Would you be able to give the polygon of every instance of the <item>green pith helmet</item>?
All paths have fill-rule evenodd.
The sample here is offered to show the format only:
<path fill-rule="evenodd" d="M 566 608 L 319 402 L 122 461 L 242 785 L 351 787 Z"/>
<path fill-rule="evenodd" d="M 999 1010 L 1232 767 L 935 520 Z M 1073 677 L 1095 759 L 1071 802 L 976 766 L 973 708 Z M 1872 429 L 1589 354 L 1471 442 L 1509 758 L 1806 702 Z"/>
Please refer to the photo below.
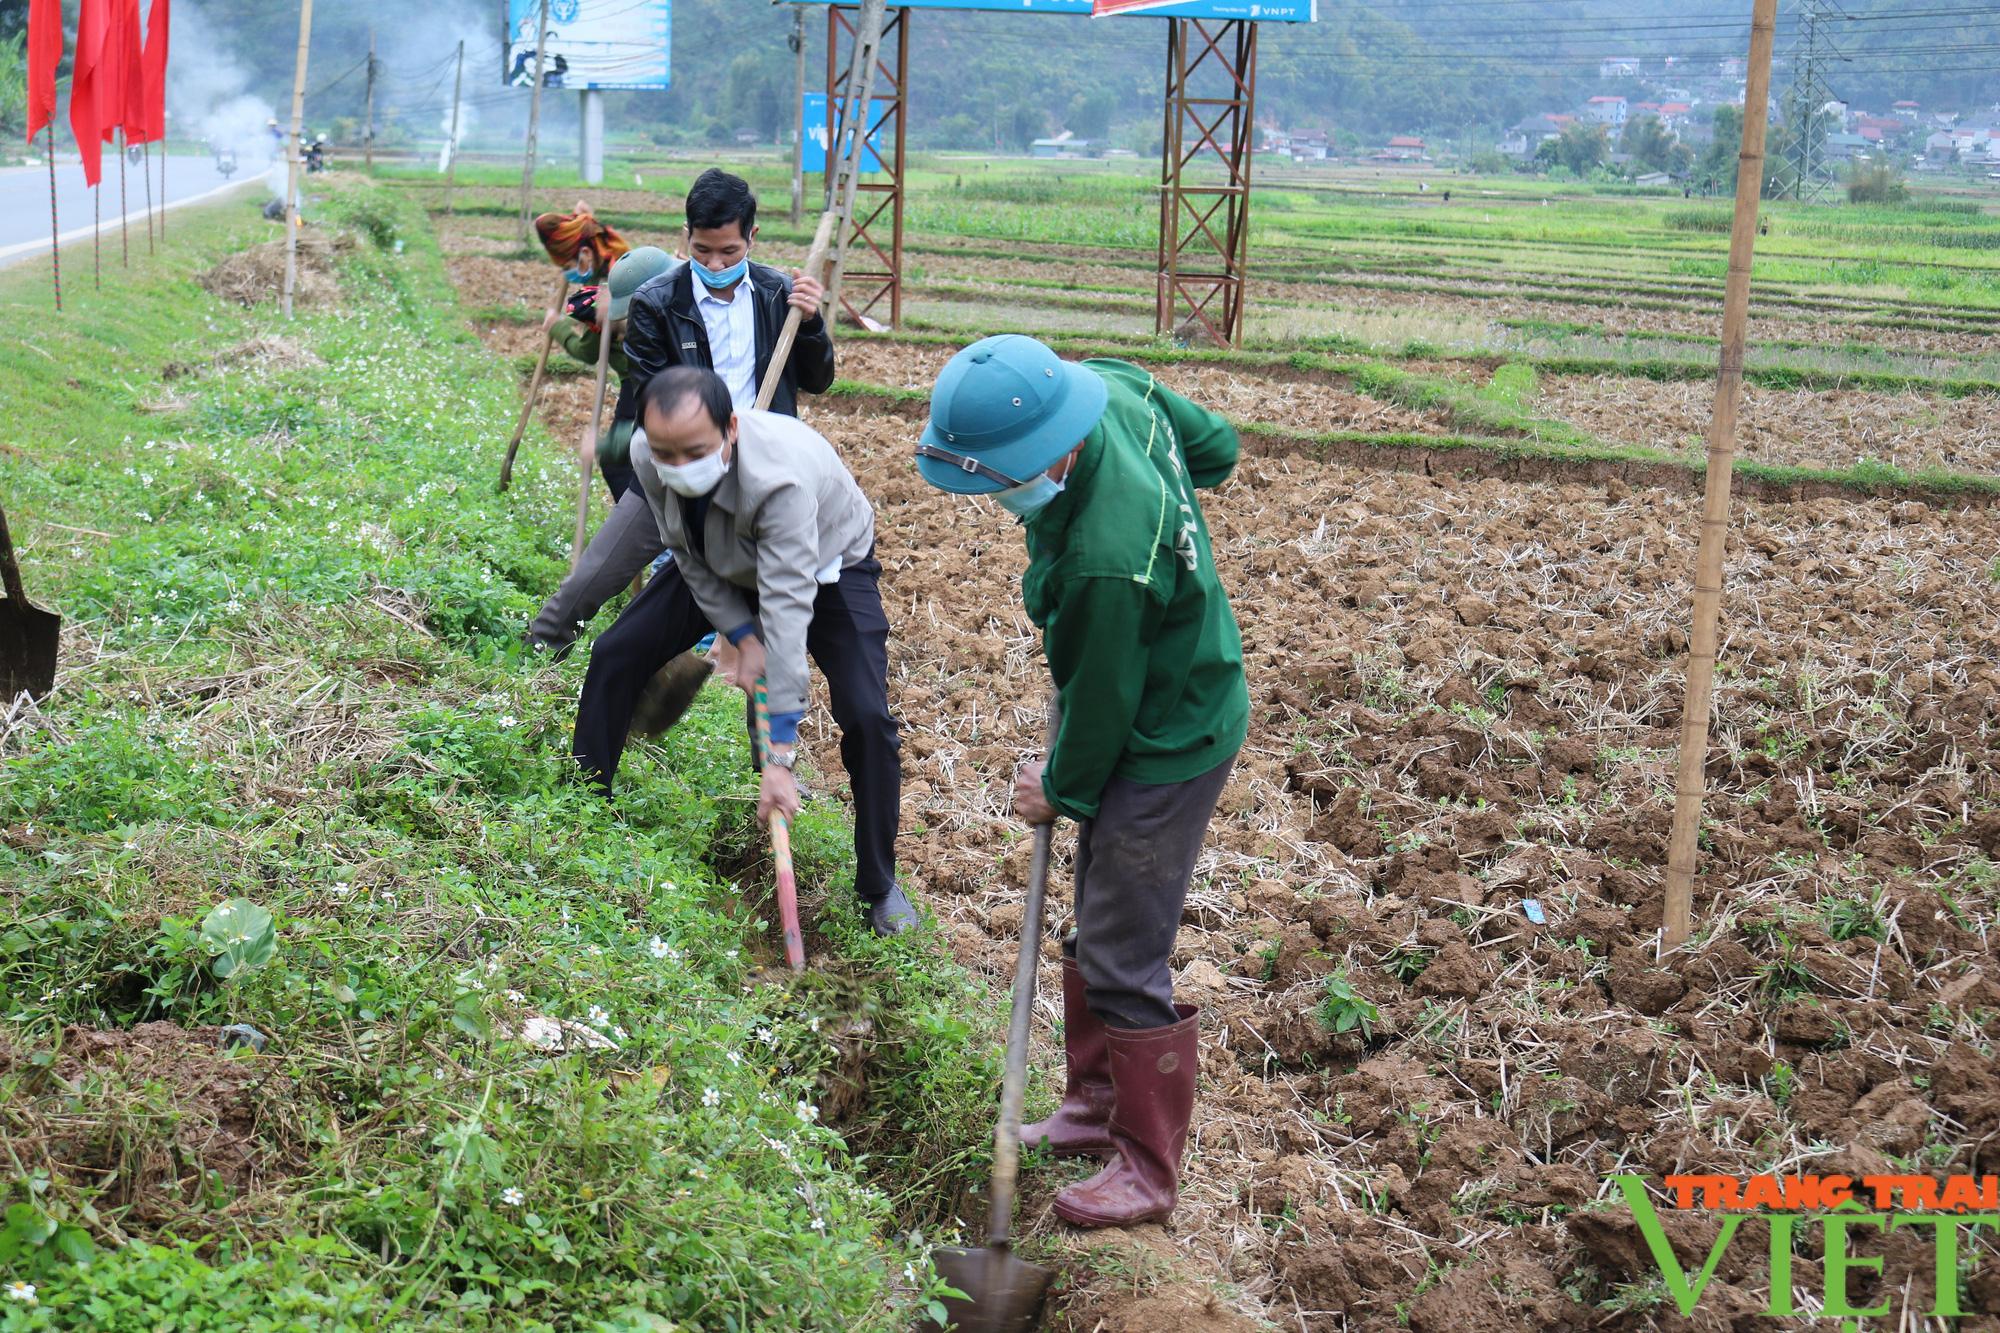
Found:
<path fill-rule="evenodd" d="M 610 300 L 609 319 L 619 320 L 627 317 L 632 297 L 640 287 L 669 268 L 674 262 L 671 256 L 658 247 L 647 246 L 633 249 L 615 262 L 609 274 Z"/>
<path fill-rule="evenodd" d="M 1062 360 L 1040 341 L 1018 334 L 988 337 L 958 352 L 941 372 L 931 397 L 931 416 L 918 448 L 919 473 L 934 486 L 958 494 L 993 493 L 1030 480 L 1055 464 L 1088 436 L 1103 414 L 1109 397 L 1105 381 L 1091 369 Z"/>

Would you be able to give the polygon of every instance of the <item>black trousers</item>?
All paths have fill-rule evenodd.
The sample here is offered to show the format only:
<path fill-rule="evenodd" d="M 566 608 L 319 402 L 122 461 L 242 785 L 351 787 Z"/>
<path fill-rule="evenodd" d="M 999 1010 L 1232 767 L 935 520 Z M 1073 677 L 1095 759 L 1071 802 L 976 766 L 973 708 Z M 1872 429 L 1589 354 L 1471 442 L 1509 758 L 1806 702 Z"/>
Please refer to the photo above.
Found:
<path fill-rule="evenodd" d="M 879 597 L 879 564 L 872 556 L 843 570 L 838 582 L 819 587 L 806 649 L 828 683 L 831 711 L 841 733 L 841 755 L 853 790 L 857 894 L 867 903 L 879 902 L 894 885 L 901 779 L 898 726 L 888 708 L 886 643 L 888 627 Z M 572 753 L 585 774 L 609 795 L 641 688 L 667 661 L 692 648 L 710 632 L 710 624 L 687 587 L 677 562 L 662 568 L 594 644 L 578 708 Z"/>
<path fill-rule="evenodd" d="M 1065 953 L 1077 962 L 1084 978 L 1088 1008 L 1109 1026 L 1126 1030 L 1164 1027 L 1179 1020 L 1173 1004 L 1171 957 L 1191 880 L 1210 820 L 1234 765 L 1234 756 L 1209 772 L 1178 784 L 1148 785 L 1113 777 L 1102 791 L 1097 818 L 1079 822 L 1074 862 L 1076 931 L 1064 942 Z"/>

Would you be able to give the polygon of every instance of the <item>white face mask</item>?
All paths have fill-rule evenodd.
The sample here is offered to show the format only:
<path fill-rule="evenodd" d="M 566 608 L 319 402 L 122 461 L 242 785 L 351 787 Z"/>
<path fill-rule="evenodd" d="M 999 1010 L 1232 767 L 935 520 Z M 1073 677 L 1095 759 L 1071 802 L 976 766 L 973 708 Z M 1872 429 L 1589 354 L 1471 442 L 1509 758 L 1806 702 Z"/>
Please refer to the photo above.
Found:
<path fill-rule="evenodd" d="M 655 462 L 655 469 L 663 484 L 678 495 L 693 498 L 709 494 L 718 487 L 727 470 L 723 448 L 685 465 L 668 465 Z"/>

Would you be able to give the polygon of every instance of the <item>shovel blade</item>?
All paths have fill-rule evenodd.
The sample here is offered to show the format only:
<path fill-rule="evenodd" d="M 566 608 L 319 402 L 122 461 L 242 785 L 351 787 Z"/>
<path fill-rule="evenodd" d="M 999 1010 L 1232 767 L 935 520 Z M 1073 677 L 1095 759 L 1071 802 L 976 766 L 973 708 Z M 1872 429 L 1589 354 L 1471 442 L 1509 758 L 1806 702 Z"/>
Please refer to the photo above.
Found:
<path fill-rule="evenodd" d="M 1050 1270 L 1023 1261 L 1007 1249 L 991 1246 L 973 1250 L 940 1248 L 932 1255 L 940 1274 L 951 1286 L 967 1293 L 966 1299 L 946 1298 L 947 1325 L 927 1321 L 919 1326 L 921 1333 L 940 1333 L 947 1327 L 959 1333 L 1031 1333 L 1040 1327 L 1043 1306 L 1054 1275 Z"/>
<path fill-rule="evenodd" d="M 633 733 L 650 738 L 663 734 L 678 722 L 691 706 L 714 668 L 711 659 L 688 652 L 676 657 L 660 670 L 643 688 L 635 709 L 631 726 Z"/>
<path fill-rule="evenodd" d="M 61 623 L 61 616 L 13 599 L 0 600 L 0 708 L 10 703 L 23 691 L 38 700 L 47 695 L 54 685 Z"/>

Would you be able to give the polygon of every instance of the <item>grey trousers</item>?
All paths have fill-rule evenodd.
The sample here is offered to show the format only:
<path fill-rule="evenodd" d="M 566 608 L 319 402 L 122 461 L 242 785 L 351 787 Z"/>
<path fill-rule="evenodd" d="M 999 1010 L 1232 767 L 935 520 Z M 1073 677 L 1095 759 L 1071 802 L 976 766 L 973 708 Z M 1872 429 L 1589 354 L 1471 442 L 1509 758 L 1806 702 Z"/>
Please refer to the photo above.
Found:
<path fill-rule="evenodd" d="M 1074 862 L 1076 930 L 1064 944 L 1065 953 L 1076 960 L 1084 978 L 1089 1009 L 1110 1027 L 1130 1030 L 1162 1027 L 1176 1023 L 1170 961 L 1192 875 L 1210 819 L 1236 760 L 1234 756 L 1203 775 L 1177 784 L 1147 785 L 1113 777 L 1102 792 L 1098 817 L 1080 822 Z"/>
<path fill-rule="evenodd" d="M 657 523 L 640 486 L 630 485 L 593 536 L 576 568 L 543 605 L 530 626 L 530 636 L 548 648 L 566 653 L 578 637 L 582 625 L 594 618 L 603 605 L 624 588 L 665 549 Z"/>

